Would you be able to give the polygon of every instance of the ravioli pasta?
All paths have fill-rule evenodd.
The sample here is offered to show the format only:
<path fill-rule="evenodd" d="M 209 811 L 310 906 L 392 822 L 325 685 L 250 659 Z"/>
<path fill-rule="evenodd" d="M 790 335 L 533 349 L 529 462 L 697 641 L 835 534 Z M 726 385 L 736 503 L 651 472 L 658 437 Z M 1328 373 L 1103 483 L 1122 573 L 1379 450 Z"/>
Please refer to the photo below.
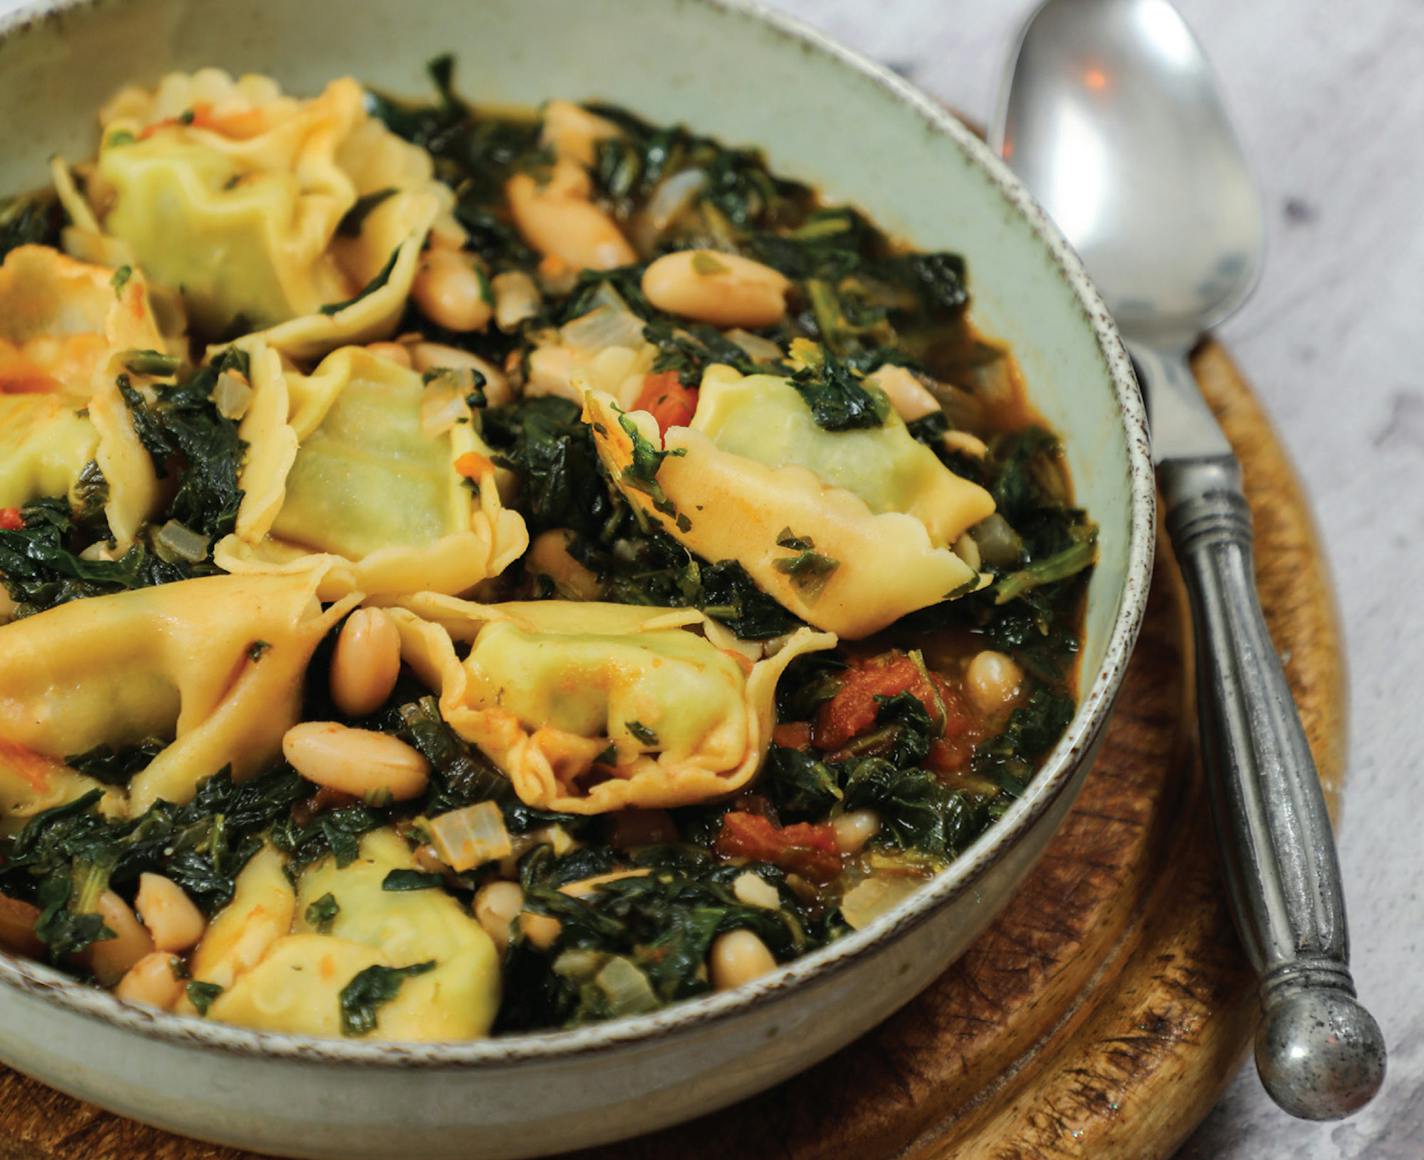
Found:
<path fill-rule="evenodd" d="M 102 137 L 87 208 L 73 207 L 74 217 L 90 227 L 70 236 L 75 248 L 101 249 L 95 235 L 109 238 L 159 281 L 178 288 L 195 323 L 211 334 L 264 330 L 269 343 L 297 356 L 311 356 L 345 343 L 385 336 L 395 327 L 415 273 L 420 249 L 435 222 L 458 243 L 464 232 L 450 217 L 451 193 L 432 179 L 429 158 L 368 118 L 362 88 L 350 77 L 334 81 L 317 97 L 304 101 L 285 96 L 271 79 L 247 76 L 235 81 L 217 69 L 170 75 L 155 90 L 125 89 L 101 112 Z M 359 205 L 366 209 L 353 224 L 348 214 Z"/>
<path fill-rule="evenodd" d="M 391 892 L 382 888 L 391 871 L 416 871 L 408 844 L 391 830 L 378 830 L 362 838 L 357 859 L 341 867 L 331 857 L 303 872 L 294 892 L 283 873 L 281 861 L 271 850 L 256 858 L 242 874 L 234 901 L 216 919 L 194 953 L 194 978 L 223 988 L 209 1012 L 214 1018 L 263 1030 L 338 1037 L 342 1031 L 341 991 L 354 976 L 373 967 L 400 968 L 429 963 L 431 968 L 408 980 L 394 999 L 381 1007 L 373 1038 L 424 1041 L 469 1039 L 486 1034 L 492 1023 L 500 992 L 496 949 L 485 931 L 453 898 L 438 890 Z M 307 917 L 314 902 L 329 897 L 335 916 L 318 931 Z"/>
<path fill-rule="evenodd" d="M 866 925 L 978 842 L 1051 756 L 1074 710 L 1076 649 L 1097 531 L 1074 501 L 1060 444 L 1029 404 L 1011 353 L 974 330 L 963 260 L 890 239 L 865 216 L 767 168 L 760 155 L 617 109 L 556 100 L 527 112 L 473 108 L 456 96 L 451 60 L 434 61 L 435 103 L 408 103 L 339 77 L 315 93 L 285 92 L 275 79 L 205 68 L 122 89 L 100 111 L 95 154 L 52 161 L 48 188 L 0 200 L 0 953 L 25 953 L 158 1012 L 292 1035 L 441 1043 L 643 1015 L 776 968 Z"/>
<path fill-rule="evenodd" d="M 407 615 L 397 613 L 404 659 L 441 693 L 441 714 L 461 736 L 477 745 L 510 779 L 523 802 L 540 808 L 584 814 L 632 807 L 663 808 L 694 803 L 739 789 L 755 775 L 770 740 L 776 684 L 795 658 L 834 646 L 835 637 L 801 628 L 773 650 L 743 645 L 697 611 L 555 601 L 487 606 L 426 594 L 403 601 Z M 463 663 L 457 659 L 451 640 L 472 644 Z"/>
<path fill-rule="evenodd" d="M 948 547 L 973 525 L 994 512 L 993 499 L 982 487 L 954 475 L 892 415 L 875 429 L 829 433 L 816 425 L 806 404 L 786 379 L 765 375 L 742 376 L 729 367 L 713 366 L 702 377 L 700 399 L 690 425 L 661 433 L 647 412 L 624 413 L 610 394 L 590 389 L 584 408 L 602 459 L 630 501 L 691 550 L 708 559 L 734 558 L 778 601 L 809 622 L 849 638 L 863 638 L 906 614 L 978 586 L 975 571 Z M 666 499 L 666 511 L 646 488 L 629 485 L 635 442 L 623 424 L 628 422 L 648 445 L 662 443 L 671 455 L 661 463 L 655 479 Z M 809 579 L 786 565 L 813 548 L 830 570 Z"/>
<path fill-rule="evenodd" d="M 351 599 L 322 610 L 310 573 L 285 577 L 212 577 L 70 603 L 0 628 L 0 737 L 43 757 L 58 760 L 102 746 L 124 747 L 154 736 L 169 742 L 127 786 L 128 809 L 139 814 L 158 799 L 181 803 L 191 798 L 199 782 L 228 765 L 239 779 L 259 771 L 277 754 L 283 732 L 298 719 L 304 667 L 318 642 L 352 604 Z"/>
<path fill-rule="evenodd" d="M 234 574 L 291 573 L 316 568 L 322 572 L 321 594 L 328 598 L 353 590 L 384 596 L 422 588 L 458 594 L 499 573 L 523 552 L 529 542 L 522 517 L 502 506 L 488 449 L 480 437 L 471 407 L 455 394 L 446 395 L 445 431 L 438 431 L 422 416 L 435 394 L 413 371 L 357 348 L 344 348 L 327 357 L 310 376 L 284 371 L 275 353 L 258 345 L 252 355 L 253 399 L 239 432 L 250 448 L 239 482 L 245 493 L 233 533 L 216 546 L 216 563 Z M 481 465 L 473 476 L 462 476 L 456 466 L 468 456 Z"/>

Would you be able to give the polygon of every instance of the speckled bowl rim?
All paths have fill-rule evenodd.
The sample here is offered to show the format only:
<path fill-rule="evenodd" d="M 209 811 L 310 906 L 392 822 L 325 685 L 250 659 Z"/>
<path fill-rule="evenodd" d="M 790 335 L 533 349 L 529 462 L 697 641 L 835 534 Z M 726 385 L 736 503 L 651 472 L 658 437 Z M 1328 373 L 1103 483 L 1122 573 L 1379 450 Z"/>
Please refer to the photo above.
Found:
<path fill-rule="evenodd" d="M 802 986 L 831 975 L 926 920 L 935 911 L 974 886 L 988 869 L 1066 790 L 1106 724 L 1141 624 L 1151 579 L 1156 517 L 1155 488 L 1144 407 L 1131 366 L 1112 319 L 1075 253 L 1026 190 L 984 143 L 943 107 L 888 70 L 756 0 L 696 0 L 731 16 L 761 22 L 801 49 L 817 53 L 861 74 L 919 115 L 928 127 L 953 141 L 968 162 L 982 170 L 1045 245 L 1092 328 L 1112 384 L 1127 443 L 1130 502 L 1127 570 L 1103 661 L 1070 724 L 1021 799 L 930 884 L 873 923 L 736 990 L 683 1002 L 654 1013 L 580 1028 L 449 1043 L 357 1042 L 251 1030 L 132 1006 L 45 965 L 0 953 L 0 983 L 122 1030 L 182 1047 L 208 1048 L 244 1056 L 372 1068 L 460 1069 L 474 1072 L 588 1056 L 661 1037 L 674 1037 L 789 998 Z M 10 37 L 35 21 L 94 4 L 97 0 L 34 0 L 0 19 L 0 40 Z"/>

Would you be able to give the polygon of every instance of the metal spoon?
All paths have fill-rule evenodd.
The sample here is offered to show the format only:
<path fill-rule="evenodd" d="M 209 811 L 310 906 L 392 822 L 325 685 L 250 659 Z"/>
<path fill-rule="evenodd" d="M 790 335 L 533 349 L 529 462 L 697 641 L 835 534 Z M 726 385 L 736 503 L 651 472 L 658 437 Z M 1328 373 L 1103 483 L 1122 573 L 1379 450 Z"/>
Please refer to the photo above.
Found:
<path fill-rule="evenodd" d="M 1021 36 L 992 140 L 1082 256 L 1127 340 L 1146 394 L 1167 526 L 1189 590 L 1195 625 L 1203 751 L 1236 923 L 1247 953 L 1260 974 L 1263 1017 L 1256 1039 L 1256 1065 L 1268 1093 L 1288 1113 L 1313 1120 L 1344 1117 L 1369 1102 L 1384 1079 L 1385 1047 L 1377 1023 L 1355 999 L 1338 862 L 1318 777 L 1254 588 L 1250 514 L 1241 491 L 1239 465 L 1191 376 L 1186 357 L 1201 334 L 1237 309 L 1251 290 L 1261 263 L 1264 231 L 1257 193 L 1203 52 L 1168 0 L 1048 0 L 1030 19 Z"/>

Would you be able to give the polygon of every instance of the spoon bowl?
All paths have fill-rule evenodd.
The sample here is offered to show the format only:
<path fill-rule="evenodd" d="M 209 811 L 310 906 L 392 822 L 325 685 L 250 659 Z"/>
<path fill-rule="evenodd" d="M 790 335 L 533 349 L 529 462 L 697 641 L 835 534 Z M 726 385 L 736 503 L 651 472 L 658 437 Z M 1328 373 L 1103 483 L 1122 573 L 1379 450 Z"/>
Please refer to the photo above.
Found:
<path fill-rule="evenodd" d="M 1161 348 L 1182 348 L 1239 307 L 1254 286 L 1264 251 L 1264 225 L 1255 183 L 1221 101 L 1210 66 L 1189 28 L 1167 0 L 1049 0 L 1026 26 L 997 123 L 995 144 L 1079 252 L 1125 335 Z"/>

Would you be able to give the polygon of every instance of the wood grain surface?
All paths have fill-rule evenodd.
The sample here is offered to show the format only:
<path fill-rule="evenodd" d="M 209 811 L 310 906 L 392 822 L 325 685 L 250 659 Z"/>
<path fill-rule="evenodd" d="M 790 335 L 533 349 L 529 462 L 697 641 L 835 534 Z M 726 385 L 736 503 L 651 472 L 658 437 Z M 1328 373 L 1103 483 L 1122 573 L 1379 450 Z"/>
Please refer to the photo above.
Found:
<path fill-rule="evenodd" d="M 1230 928 L 1194 746 L 1190 662 L 1180 582 L 1169 560 L 1161 556 L 1146 622 L 1098 763 L 1066 824 L 1010 908 L 961 961 L 883 1026 L 817 1067 L 728 1111 L 645 1138 L 581 1155 L 583 1160 L 717 1160 L 770 1157 L 807 1160 L 853 1157 L 1142 1160 L 1169 1156 L 1211 1107 L 1246 1051 L 1256 1019 L 1255 985 Z M 1343 766 L 1345 701 L 1333 600 L 1301 489 L 1265 418 L 1222 348 L 1209 343 L 1195 355 L 1195 370 L 1241 456 L 1256 526 L 1259 582 L 1267 619 L 1290 676 L 1332 805 L 1338 801 Z M 241 1153 L 184 1140 L 124 1121 L 0 1068 L 0 1160 L 241 1160 Z"/>

